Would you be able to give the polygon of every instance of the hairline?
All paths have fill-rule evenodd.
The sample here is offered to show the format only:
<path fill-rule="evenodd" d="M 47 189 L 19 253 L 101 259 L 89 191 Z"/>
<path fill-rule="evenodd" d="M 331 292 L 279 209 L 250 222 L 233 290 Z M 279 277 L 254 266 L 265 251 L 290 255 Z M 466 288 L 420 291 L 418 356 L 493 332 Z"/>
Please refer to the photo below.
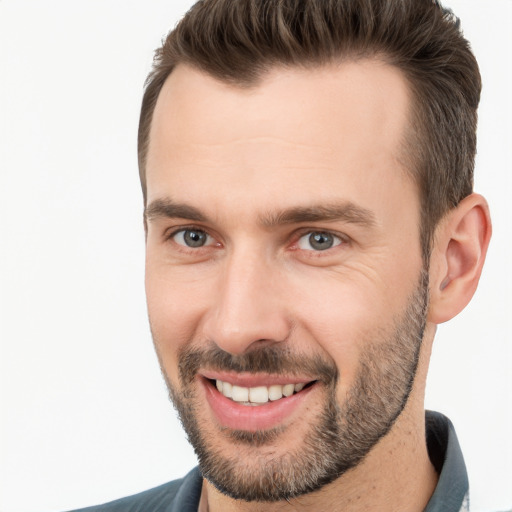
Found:
<path fill-rule="evenodd" d="M 188 67 L 223 84 L 239 90 L 252 90 L 258 88 L 272 72 L 282 70 L 316 70 L 325 69 L 349 61 L 356 63 L 363 61 L 379 61 L 393 68 L 400 73 L 406 84 L 408 93 L 407 117 L 401 139 L 398 144 L 399 150 L 395 157 L 401 170 L 413 180 L 413 184 L 418 185 L 420 158 L 410 149 L 416 144 L 422 130 L 418 92 L 414 83 L 402 68 L 383 52 L 358 52 L 354 51 L 328 60 L 313 60 L 291 64 L 280 62 L 270 63 L 255 74 L 249 77 L 241 77 L 234 79 L 230 77 L 218 76 L 193 62 L 184 59 L 175 63 L 169 71 L 161 80 L 149 114 L 150 119 L 143 134 L 140 152 L 142 157 L 140 167 L 141 180 L 143 184 L 144 194 L 144 206 L 147 206 L 146 168 L 150 144 L 150 138 L 154 113 L 162 91 L 166 83 L 177 68 Z"/>

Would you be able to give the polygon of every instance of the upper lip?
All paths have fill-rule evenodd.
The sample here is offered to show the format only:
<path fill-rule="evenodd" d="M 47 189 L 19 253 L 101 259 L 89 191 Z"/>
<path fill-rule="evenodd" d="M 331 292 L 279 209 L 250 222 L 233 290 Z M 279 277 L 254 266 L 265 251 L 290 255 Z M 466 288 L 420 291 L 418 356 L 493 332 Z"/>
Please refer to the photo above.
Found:
<path fill-rule="evenodd" d="M 245 372 L 241 373 L 205 370 L 200 372 L 201 376 L 207 379 L 214 380 L 219 380 L 223 382 L 228 382 L 237 386 L 251 388 L 251 387 L 294 384 L 302 383 L 306 384 L 315 380 L 314 378 L 308 377 L 288 376 L 284 375 L 252 373 Z"/>

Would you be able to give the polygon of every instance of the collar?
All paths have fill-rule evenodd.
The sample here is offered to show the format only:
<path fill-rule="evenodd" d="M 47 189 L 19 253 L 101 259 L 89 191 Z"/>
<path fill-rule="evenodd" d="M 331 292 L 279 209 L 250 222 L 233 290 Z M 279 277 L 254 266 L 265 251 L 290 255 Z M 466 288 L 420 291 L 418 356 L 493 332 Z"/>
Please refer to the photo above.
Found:
<path fill-rule="evenodd" d="M 431 461 L 439 475 L 438 484 L 424 512 L 464 512 L 469 511 L 469 486 L 467 473 L 461 449 L 452 422 L 445 416 L 436 412 L 426 411 L 426 438 L 428 453 Z"/>

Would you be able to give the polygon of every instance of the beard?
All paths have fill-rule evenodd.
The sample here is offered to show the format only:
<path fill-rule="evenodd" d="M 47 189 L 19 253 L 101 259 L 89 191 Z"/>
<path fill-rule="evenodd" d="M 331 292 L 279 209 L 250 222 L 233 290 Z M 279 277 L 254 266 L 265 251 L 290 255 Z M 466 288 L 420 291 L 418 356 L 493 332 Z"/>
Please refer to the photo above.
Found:
<path fill-rule="evenodd" d="M 202 475 L 220 491 L 234 499 L 246 501 L 273 502 L 292 499 L 317 490 L 333 481 L 359 464 L 372 449 L 389 431 L 407 403 L 415 379 L 426 322 L 428 299 L 428 275 L 425 270 L 421 272 L 420 280 L 405 309 L 394 321 L 391 332 L 383 331 L 375 335 L 376 340 L 361 340 L 365 350 L 360 359 L 354 382 L 341 404 L 337 398 L 338 369 L 332 360 L 292 353 L 289 348 L 267 347 L 259 348 L 245 354 L 234 356 L 221 350 L 213 343 L 202 349 L 188 347 L 179 353 L 180 390 L 173 386 L 161 365 L 171 398 L 190 442 L 198 458 Z M 255 432 L 223 428 L 213 431 L 207 429 L 201 419 L 201 405 L 197 396 L 197 372 L 202 368 L 225 371 L 298 375 L 315 375 L 325 390 L 321 412 L 308 418 L 309 423 L 305 434 L 293 448 L 279 452 L 279 436 L 286 436 L 286 426 Z M 229 455 L 219 442 L 219 435 L 229 440 L 233 447 Z M 246 459 L 240 455 L 249 449 Z"/>

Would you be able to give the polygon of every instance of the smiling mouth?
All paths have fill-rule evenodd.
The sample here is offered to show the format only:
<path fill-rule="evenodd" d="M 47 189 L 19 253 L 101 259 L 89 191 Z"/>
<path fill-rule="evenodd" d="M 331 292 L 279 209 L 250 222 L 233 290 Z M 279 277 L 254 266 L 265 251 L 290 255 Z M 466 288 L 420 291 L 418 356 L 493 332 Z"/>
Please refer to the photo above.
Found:
<path fill-rule="evenodd" d="M 293 384 L 293 383 L 282 385 L 277 384 L 268 386 L 245 387 L 234 385 L 229 382 L 216 379 L 208 379 L 211 384 L 216 387 L 219 392 L 225 397 L 239 404 L 249 406 L 259 406 L 285 398 L 289 397 L 302 391 L 302 390 L 312 386 L 316 381 Z"/>

